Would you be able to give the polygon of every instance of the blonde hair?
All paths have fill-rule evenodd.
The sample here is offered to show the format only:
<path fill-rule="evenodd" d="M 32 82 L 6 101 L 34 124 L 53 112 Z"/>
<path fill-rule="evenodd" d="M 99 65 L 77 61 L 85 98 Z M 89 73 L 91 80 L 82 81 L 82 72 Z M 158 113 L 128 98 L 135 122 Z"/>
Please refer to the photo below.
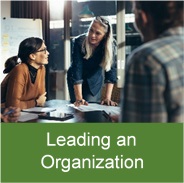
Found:
<path fill-rule="evenodd" d="M 94 50 L 92 46 L 89 42 L 88 37 L 89 32 L 93 23 L 95 22 L 98 23 L 105 28 L 106 32 L 104 39 L 104 55 L 101 63 L 101 67 L 106 71 L 109 71 L 111 68 L 113 57 L 113 36 L 112 27 L 108 20 L 102 17 L 95 17 L 93 21 L 92 21 L 88 30 L 87 35 L 83 43 L 82 48 L 83 52 L 85 52 L 85 56 L 83 57 L 86 59 L 90 59 L 88 58 L 92 57 L 93 53 Z"/>

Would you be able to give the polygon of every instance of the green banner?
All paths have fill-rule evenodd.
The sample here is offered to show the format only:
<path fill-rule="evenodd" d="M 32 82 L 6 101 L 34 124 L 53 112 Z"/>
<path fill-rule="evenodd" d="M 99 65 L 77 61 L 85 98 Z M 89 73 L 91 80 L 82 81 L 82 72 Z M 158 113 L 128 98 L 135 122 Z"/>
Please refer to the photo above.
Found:
<path fill-rule="evenodd" d="M 183 124 L 122 124 L 118 123 L 110 124 L 83 123 L 69 124 L 49 124 L 31 123 L 23 124 L 20 123 L 16 124 L 1 124 L 1 181 L 4 182 L 183 182 Z"/>

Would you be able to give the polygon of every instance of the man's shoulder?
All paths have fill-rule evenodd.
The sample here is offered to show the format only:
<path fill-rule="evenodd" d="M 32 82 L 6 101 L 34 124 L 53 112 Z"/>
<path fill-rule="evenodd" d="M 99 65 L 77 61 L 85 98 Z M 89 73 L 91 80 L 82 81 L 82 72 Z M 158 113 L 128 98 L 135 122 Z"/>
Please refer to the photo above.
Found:
<path fill-rule="evenodd" d="M 154 54 L 155 50 L 154 47 L 152 43 L 145 43 L 133 51 L 131 55 L 128 57 L 127 66 L 127 70 L 129 74 L 132 73 L 138 73 L 142 75 L 146 75 L 149 73 L 159 73 L 162 68 L 162 64 L 156 60 Z"/>
<path fill-rule="evenodd" d="M 171 55 L 174 50 L 176 56 L 177 57 L 176 53 L 177 54 L 181 54 L 182 52 L 182 40 L 178 39 L 173 37 L 174 38 L 168 37 L 161 37 L 163 38 L 159 38 L 146 43 L 145 43 L 133 51 L 130 57 L 130 59 L 136 58 L 140 57 L 140 58 L 144 59 L 151 56 L 156 58 L 161 61 L 166 61 L 170 59 L 169 55 Z"/>
<path fill-rule="evenodd" d="M 138 47 L 134 50 L 132 52 L 129 56 L 128 58 L 129 62 L 131 60 L 137 59 L 140 60 L 138 61 L 143 60 L 147 57 L 153 54 L 153 53 L 155 49 L 155 42 L 148 42 L 150 43 L 145 43 L 142 45 Z"/>
<path fill-rule="evenodd" d="M 164 35 L 163 33 L 163 36 L 159 37 L 158 38 L 143 44 L 132 52 L 133 54 L 137 54 L 141 53 L 141 55 L 151 55 L 149 54 L 156 55 L 160 55 L 165 54 L 166 58 L 167 56 L 167 54 L 171 54 L 171 51 L 174 50 L 174 52 L 183 52 L 183 45 L 184 37 L 180 34 L 168 34 Z"/>
<path fill-rule="evenodd" d="M 182 59 L 184 55 L 182 47 L 181 42 L 180 40 L 171 39 L 168 37 L 164 37 L 149 42 L 144 44 L 133 51 L 131 55 L 129 56 L 128 61 L 128 67 L 134 67 L 139 68 L 137 67 L 149 69 L 156 72 L 163 68 L 167 69 L 167 68 L 172 66 L 175 65 L 174 67 L 181 67 L 181 59 Z"/>

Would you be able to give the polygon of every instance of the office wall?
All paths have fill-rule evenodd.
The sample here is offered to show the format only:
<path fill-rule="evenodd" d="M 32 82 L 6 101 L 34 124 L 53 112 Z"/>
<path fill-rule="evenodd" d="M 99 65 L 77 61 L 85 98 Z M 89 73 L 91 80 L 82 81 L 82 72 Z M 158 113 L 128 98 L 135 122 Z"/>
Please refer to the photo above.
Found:
<path fill-rule="evenodd" d="M 11 5 L 10 7 L 11 3 L 10 1 L 0 1 L 1 5 L 1 17 L 11 18 L 10 17 L 11 13 L 10 15 Z M 0 81 L 2 81 L 5 76 L 5 74 L 3 74 L 4 64 L 4 60 L 1 60 L 0 65 L 0 69 L 1 67 L 0 72 Z"/>
<path fill-rule="evenodd" d="M 1 17 L 5 17 L 10 18 L 11 12 L 10 14 L 11 6 L 11 2 L 9 1 L 1 1 Z"/>

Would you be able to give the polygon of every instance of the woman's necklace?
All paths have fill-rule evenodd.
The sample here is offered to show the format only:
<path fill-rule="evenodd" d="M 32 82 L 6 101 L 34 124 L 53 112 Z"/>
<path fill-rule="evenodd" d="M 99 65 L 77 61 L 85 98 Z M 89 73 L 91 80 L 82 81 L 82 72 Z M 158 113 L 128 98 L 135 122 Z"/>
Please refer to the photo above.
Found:
<path fill-rule="evenodd" d="M 32 84 L 33 83 L 34 85 L 37 75 L 37 69 L 32 66 L 33 65 L 28 64 L 29 71 Z"/>
<path fill-rule="evenodd" d="M 30 74 L 32 78 L 35 78 L 37 73 L 35 71 L 34 75 L 30 70 Z"/>
<path fill-rule="evenodd" d="M 34 85 L 36 78 L 37 74 L 37 70 L 36 72 L 32 72 L 30 69 L 29 73 L 30 71 L 31 81 Z"/>

